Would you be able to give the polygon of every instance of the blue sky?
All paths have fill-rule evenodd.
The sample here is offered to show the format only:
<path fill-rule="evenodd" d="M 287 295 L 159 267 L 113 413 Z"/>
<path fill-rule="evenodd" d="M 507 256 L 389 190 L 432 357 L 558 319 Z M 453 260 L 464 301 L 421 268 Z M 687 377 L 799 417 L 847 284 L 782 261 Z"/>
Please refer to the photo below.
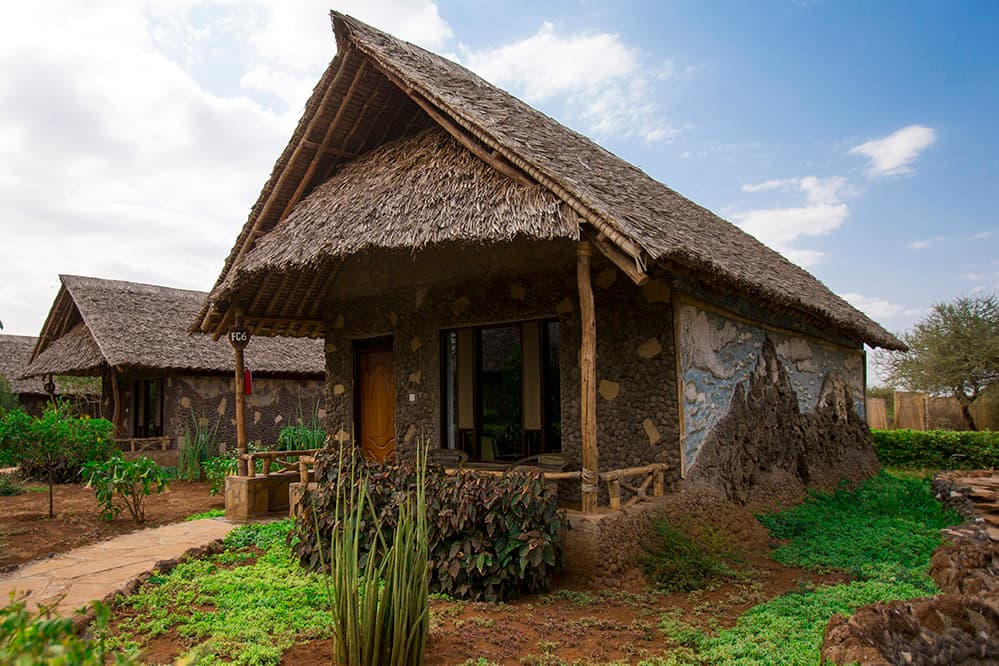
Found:
<path fill-rule="evenodd" d="M 999 286 L 998 158 L 999 4 L 983 2 L 457 2 L 418 0 L 345 0 L 334 7 L 463 63 L 784 252 L 893 331 L 909 327 L 933 302 Z M 58 286 L 57 273 L 78 273 L 208 290 L 295 122 L 306 98 L 335 49 L 324 2 L 201 0 L 99 1 L 91 3 L 5 3 L 0 12 L 0 222 L 6 242 L 0 245 L 0 317 L 9 333 L 37 334 Z"/>

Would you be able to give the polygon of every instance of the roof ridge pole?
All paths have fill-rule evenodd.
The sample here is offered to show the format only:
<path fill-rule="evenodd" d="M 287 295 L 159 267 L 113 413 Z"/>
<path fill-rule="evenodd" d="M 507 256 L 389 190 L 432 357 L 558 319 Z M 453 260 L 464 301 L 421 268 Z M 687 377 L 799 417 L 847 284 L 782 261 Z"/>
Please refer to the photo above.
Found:
<path fill-rule="evenodd" d="M 248 453 L 248 446 L 246 433 L 245 416 L 244 350 L 249 341 L 249 335 L 244 327 L 244 317 L 242 308 L 236 307 L 234 317 L 234 326 L 229 332 L 230 343 L 234 349 L 235 365 L 235 398 L 237 449 L 237 475 L 243 477 L 248 476 L 248 465 L 243 456 Z"/>
<path fill-rule="evenodd" d="M 599 475 L 596 416 L 596 333 L 594 301 L 590 270 L 592 248 L 590 243 L 584 240 L 579 242 L 577 248 L 577 286 L 579 294 L 581 326 L 580 359 L 581 419 L 582 463 L 581 483 L 582 507 L 583 513 L 593 513 L 597 506 Z"/>

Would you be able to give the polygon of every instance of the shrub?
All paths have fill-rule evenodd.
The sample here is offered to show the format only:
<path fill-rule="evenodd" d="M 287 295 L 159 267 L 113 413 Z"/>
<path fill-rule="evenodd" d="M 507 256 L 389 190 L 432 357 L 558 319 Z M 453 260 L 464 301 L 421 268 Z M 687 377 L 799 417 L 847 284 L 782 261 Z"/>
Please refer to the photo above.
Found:
<path fill-rule="evenodd" d="M 987 469 L 999 467 L 999 432 L 987 431 L 920 431 L 904 430 L 871 430 L 875 449 L 882 464 L 888 466 L 942 469 Z"/>
<path fill-rule="evenodd" d="M 44 609 L 37 612 L 28 611 L 23 600 L 15 600 L 12 594 L 10 603 L 0 608 L 0 664 L 24 665 L 39 664 L 74 666 L 100 666 L 109 662 L 120 665 L 135 663 L 117 654 L 113 662 L 109 661 L 102 642 L 95 642 L 77 636 L 70 618 L 53 617 L 49 611 Z M 106 627 L 111 613 L 106 605 L 96 602 L 94 606 L 96 613 L 96 624 L 98 628 Z"/>
<path fill-rule="evenodd" d="M 119 454 L 109 460 L 92 462 L 85 465 L 84 472 L 90 486 L 94 488 L 97 501 L 102 507 L 102 518 L 111 521 L 126 507 L 137 524 L 145 522 L 144 501 L 150 495 L 162 492 L 166 487 L 166 480 L 162 469 L 152 459 L 142 456 L 132 461 L 125 461 Z M 121 504 L 115 503 L 116 499 L 120 500 Z"/>
<path fill-rule="evenodd" d="M 202 466 L 205 461 L 218 452 L 218 444 L 217 435 L 221 419 L 217 417 L 214 426 L 208 426 L 207 420 L 199 419 L 192 409 L 191 419 L 180 441 L 178 453 L 180 478 L 189 481 L 196 481 L 202 478 L 203 471 Z"/>
<path fill-rule="evenodd" d="M 209 494 L 213 496 L 218 494 L 224 490 L 225 482 L 225 478 L 231 475 L 235 475 L 237 471 L 237 460 L 235 456 L 226 454 L 209 458 L 200 465 L 205 477 L 210 483 Z"/>
<path fill-rule="evenodd" d="M 19 401 L 17 396 L 13 391 L 9 382 L 3 375 L 0 375 L 0 418 L 8 413 L 19 409 Z"/>
<path fill-rule="evenodd" d="M 381 518 L 375 513 L 368 490 L 368 472 L 358 457 L 351 452 L 348 467 L 344 473 L 342 461 L 333 492 L 335 499 L 335 515 L 344 517 L 341 528 L 332 530 L 329 551 L 332 555 L 328 588 L 333 626 L 335 663 L 362 666 L 381 664 L 402 666 L 422 664 L 424 648 L 429 627 L 428 542 L 426 503 L 426 459 L 417 462 L 413 492 L 397 495 L 391 538 L 382 533 Z M 360 543 L 365 543 L 366 555 L 362 563 Z M 369 540 L 372 529 L 375 537 Z"/>
<path fill-rule="evenodd" d="M 732 543 L 730 538 L 722 532 L 706 527 L 689 524 L 675 525 L 661 519 L 654 522 L 654 536 L 645 546 L 646 554 L 642 561 L 645 572 L 651 582 L 663 592 L 691 591 L 703 588 L 717 580 L 739 575 L 732 563 L 742 559 L 742 555 Z"/>
<path fill-rule="evenodd" d="M 23 489 L 10 474 L 0 474 L 0 496 L 14 496 L 22 493 Z"/>
<path fill-rule="evenodd" d="M 437 466 L 426 471 L 426 495 L 430 557 L 430 590 L 457 598 L 493 601 L 510 599 L 520 594 L 544 592 L 551 587 L 551 574 L 562 557 L 559 536 L 565 524 L 565 516 L 558 511 L 555 487 L 545 483 L 536 472 L 517 472 L 504 477 L 477 475 L 467 469 L 451 477 Z M 318 570 L 331 559 L 325 549 L 331 541 L 334 526 L 342 523 L 343 516 L 337 513 L 336 491 L 339 475 L 348 473 L 351 455 L 342 460 L 336 451 L 326 450 L 317 455 L 315 470 L 319 490 L 307 493 L 304 503 L 310 507 L 291 533 L 297 540 L 293 547 L 303 566 Z M 368 497 L 387 543 L 392 541 L 398 505 L 414 492 L 417 478 L 416 468 L 409 464 L 388 465 L 359 461 L 368 477 Z M 358 539 L 360 562 L 363 566 L 377 532 L 371 525 Z"/>
<path fill-rule="evenodd" d="M 17 466 L 20 462 L 22 448 L 30 439 L 30 430 L 34 420 L 31 416 L 21 410 L 17 409 L 0 416 L 0 467 Z"/>

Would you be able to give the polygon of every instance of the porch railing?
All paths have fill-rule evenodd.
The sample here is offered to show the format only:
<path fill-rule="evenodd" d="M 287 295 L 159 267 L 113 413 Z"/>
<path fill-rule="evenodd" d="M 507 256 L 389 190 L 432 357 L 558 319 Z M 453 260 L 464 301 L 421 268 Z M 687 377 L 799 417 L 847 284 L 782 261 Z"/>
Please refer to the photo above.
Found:
<path fill-rule="evenodd" d="M 303 457 L 311 458 L 321 449 L 309 449 L 307 450 L 277 451 L 263 451 L 241 454 L 239 458 L 246 461 L 248 476 L 252 478 L 257 476 L 256 461 L 261 460 L 263 464 L 260 476 L 269 476 L 272 472 L 272 466 L 276 465 L 280 468 L 274 472 L 294 471 L 299 469 L 300 461 Z"/>
<path fill-rule="evenodd" d="M 173 442 L 173 438 L 168 436 L 160 437 L 134 438 L 115 438 L 115 442 L 121 450 L 131 452 L 156 451 L 165 451 L 174 448 Z"/>

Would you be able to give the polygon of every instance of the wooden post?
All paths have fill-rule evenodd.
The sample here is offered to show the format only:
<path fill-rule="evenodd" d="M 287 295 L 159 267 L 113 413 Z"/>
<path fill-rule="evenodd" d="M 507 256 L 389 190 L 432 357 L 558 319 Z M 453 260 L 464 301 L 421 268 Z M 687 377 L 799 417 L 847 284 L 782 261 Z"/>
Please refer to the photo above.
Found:
<path fill-rule="evenodd" d="M 240 457 L 248 452 L 245 418 L 244 350 L 248 342 L 248 336 L 243 328 L 243 314 L 242 309 L 236 308 L 234 320 L 235 327 L 230 333 L 230 342 L 234 349 L 235 363 L 235 404 L 236 416 L 237 450 L 238 459 L 237 472 L 238 476 L 247 476 L 248 470 L 247 461 Z"/>
<path fill-rule="evenodd" d="M 123 436 L 123 429 L 121 423 L 122 419 L 121 390 L 118 373 L 114 367 L 110 367 L 110 373 L 112 392 L 113 407 L 112 420 L 114 437 L 118 438 Z"/>
<path fill-rule="evenodd" d="M 590 274 L 591 246 L 589 242 L 580 240 L 577 251 L 577 286 L 579 294 L 581 325 L 580 361 L 582 465 L 582 479 L 581 488 L 583 513 L 590 513 L 596 511 L 599 485 L 599 476 L 596 417 L 596 333 L 594 303 Z"/>
<path fill-rule="evenodd" d="M 664 468 L 660 465 L 653 473 L 653 494 L 656 496 L 662 496 L 664 493 Z"/>
<path fill-rule="evenodd" d="M 611 509 L 616 510 L 620 509 L 621 502 L 620 481 L 616 478 L 609 481 L 608 484 L 609 500 Z"/>

